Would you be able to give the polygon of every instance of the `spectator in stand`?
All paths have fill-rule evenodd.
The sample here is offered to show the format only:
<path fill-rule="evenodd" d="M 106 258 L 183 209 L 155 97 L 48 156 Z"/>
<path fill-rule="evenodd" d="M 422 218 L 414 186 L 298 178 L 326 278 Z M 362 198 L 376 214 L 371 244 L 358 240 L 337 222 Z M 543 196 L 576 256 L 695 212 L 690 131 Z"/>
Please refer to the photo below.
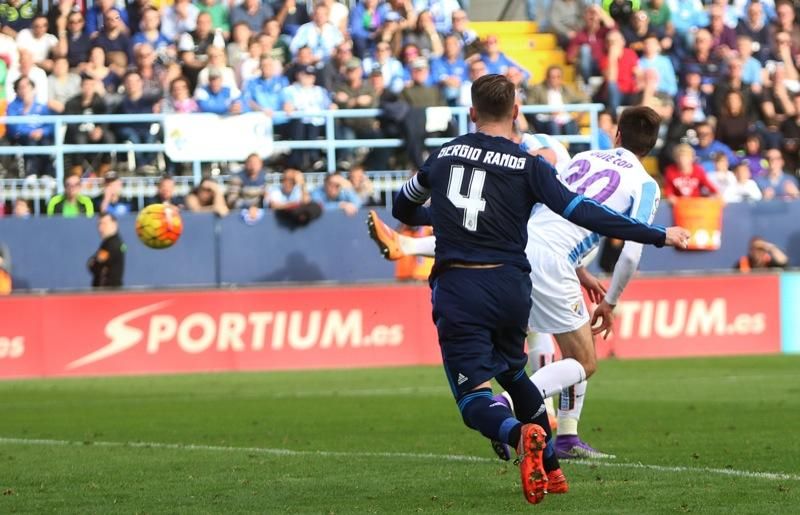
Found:
<path fill-rule="evenodd" d="M 55 59 L 53 71 L 48 80 L 48 108 L 54 114 L 58 114 L 63 113 L 66 101 L 79 93 L 81 80 L 79 75 L 70 71 L 68 62 L 66 57 L 59 57 Z"/>
<path fill-rule="evenodd" d="M 736 177 L 730 169 L 728 160 L 726 154 L 716 154 L 714 161 L 715 166 L 714 170 L 708 173 L 708 179 L 713 183 L 722 199 L 728 203 L 728 198 L 736 187 L 737 182 Z"/>
<path fill-rule="evenodd" d="M 50 199 L 47 206 L 47 216 L 62 216 L 66 218 L 72 218 L 82 216 L 89 218 L 94 217 L 94 206 L 90 197 L 81 194 L 81 178 L 76 175 L 70 175 L 64 178 L 64 194 L 57 194 Z"/>
<path fill-rule="evenodd" d="M 136 46 L 134 50 L 134 68 L 141 76 L 143 83 L 143 91 L 146 96 L 161 97 L 163 96 L 170 82 L 181 75 L 181 67 L 175 62 L 164 64 L 157 58 L 156 53 L 149 44 L 144 43 Z"/>
<path fill-rule="evenodd" d="M 630 25 L 633 14 L 639 10 L 641 2 L 638 0 L 602 0 L 602 7 L 616 23 L 620 27 Z"/>
<path fill-rule="evenodd" d="M 751 177 L 750 168 L 746 162 L 742 161 L 735 166 L 733 170 L 735 181 L 733 185 L 723 192 L 723 198 L 727 203 L 748 202 L 755 202 L 762 199 L 762 194 L 757 184 Z"/>
<path fill-rule="evenodd" d="M 795 58 L 800 54 L 800 27 L 796 22 L 796 15 L 795 8 L 791 0 L 780 0 L 776 5 L 776 9 L 777 17 L 770 29 L 771 35 L 771 46 L 772 54 L 776 55 L 779 53 L 777 36 L 782 33 L 788 34 L 790 41 L 789 47 L 792 57 Z"/>
<path fill-rule="evenodd" d="M 290 85 L 285 76 L 281 75 L 280 65 L 271 56 L 262 56 L 260 63 L 261 76 L 251 79 L 244 84 L 242 98 L 243 111 L 262 111 L 272 118 L 274 126 L 283 126 L 288 121 L 284 114 L 275 114 L 283 109 L 283 90 Z"/>
<path fill-rule="evenodd" d="M 464 58 L 467 58 L 480 52 L 480 41 L 476 32 L 469 28 L 469 19 L 466 11 L 459 9 L 452 14 L 452 31 L 449 33 L 458 37 L 462 45 Z"/>
<path fill-rule="evenodd" d="M 132 212 L 132 207 L 130 203 L 122 199 L 123 184 L 118 174 L 114 171 L 107 171 L 103 177 L 103 185 L 101 194 L 94 198 L 93 201 L 95 212 L 102 214 L 109 213 L 118 219 L 127 215 Z"/>
<path fill-rule="evenodd" d="M 794 200 L 800 198 L 800 191 L 797 178 L 784 172 L 784 159 L 779 149 L 770 149 L 766 151 L 766 158 L 768 162 L 768 170 L 766 175 L 757 179 L 756 181 L 762 191 L 764 200 Z"/>
<path fill-rule="evenodd" d="M 239 66 L 236 70 L 239 88 L 244 90 L 244 85 L 250 80 L 261 76 L 260 65 L 262 54 L 264 54 L 262 45 L 257 37 L 252 37 L 248 44 L 248 54 L 241 59 Z"/>
<path fill-rule="evenodd" d="M 104 12 L 104 24 L 101 30 L 93 37 L 92 46 L 98 46 L 104 49 L 109 59 L 113 53 L 123 53 L 127 56 L 129 61 L 132 61 L 132 48 L 131 41 L 124 23 L 121 16 L 122 11 L 115 8 L 111 8 Z"/>
<path fill-rule="evenodd" d="M 264 26 L 265 28 L 263 33 L 259 35 L 259 39 L 262 43 L 265 52 L 271 55 L 285 67 L 291 61 L 292 55 L 286 37 L 281 35 L 281 27 L 275 19 L 266 22 Z"/>
<path fill-rule="evenodd" d="M 521 66 L 506 56 L 500 49 L 498 40 L 495 35 L 489 35 L 486 40 L 486 46 L 484 52 L 480 53 L 480 58 L 486 65 L 489 74 L 500 74 L 505 75 L 510 67 L 515 67 L 520 69 L 524 75 L 525 82 L 530 81 L 530 73 Z"/>
<path fill-rule="evenodd" d="M 128 22 L 127 24 L 131 31 L 131 34 L 136 34 L 140 29 L 140 25 L 145 11 L 153 7 L 154 2 L 151 0 L 127 0 L 126 5 L 127 3 L 126 13 L 128 17 Z M 159 2 L 159 7 L 168 2 L 163 3 Z"/>
<path fill-rule="evenodd" d="M 169 41 L 178 41 L 182 34 L 195 32 L 197 24 L 197 19 L 200 13 L 199 9 L 189 0 L 174 0 L 173 5 L 164 9 L 162 13 L 161 22 L 161 32 Z M 211 29 L 211 22 L 209 18 L 209 32 Z"/>
<path fill-rule="evenodd" d="M 705 27 L 708 23 L 708 17 L 701 0 L 665 0 L 670 10 L 670 18 L 675 29 L 675 48 L 679 51 L 686 46 L 693 32 L 699 27 Z"/>
<path fill-rule="evenodd" d="M 648 16 L 650 26 L 658 32 L 662 33 L 665 37 L 673 38 L 675 34 L 675 30 L 671 20 L 671 11 L 665 0 L 645 0 L 643 3 L 642 11 L 646 12 Z M 672 46 L 673 41 L 669 41 L 669 47 Z"/>
<path fill-rule="evenodd" d="M 403 66 L 396 58 L 392 56 L 390 44 L 386 42 L 377 43 L 375 56 L 364 59 L 363 64 L 366 73 L 370 73 L 375 69 L 380 70 L 388 90 L 398 95 L 402 90 L 404 86 L 403 79 Z"/>
<path fill-rule="evenodd" d="M 418 59 L 421 55 L 419 49 L 414 44 L 408 44 L 403 47 L 401 54 L 401 61 L 403 65 L 403 79 L 405 87 L 410 86 L 412 81 L 411 76 L 412 63 Z M 428 86 L 436 85 L 433 77 L 429 75 L 426 84 Z"/>
<path fill-rule="evenodd" d="M 239 72 L 241 64 L 248 56 L 250 41 L 254 34 L 250 29 L 248 24 L 244 22 L 240 22 L 233 26 L 231 38 L 226 47 L 226 55 L 228 63 L 237 73 L 237 80 L 240 80 Z M 236 83 L 240 85 L 241 81 Z"/>
<path fill-rule="evenodd" d="M 207 53 L 207 59 L 206 66 L 200 70 L 197 80 L 197 87 L 206 86 L 209 81 L 209 72 L 212 68 L 222 74 L 223 81 L 223 85 L 230 87 L 236 96 L 240 95 L 237 85 L 234 70 L 227 65 L 224 49 L 214 46 L 208 48 Z"/>
<path fill-rule="evenodd" d="M 703 169 L 710 173 L 714 168 L 714 160 L 717 154 L 722 153 L 728 157 L 729 162 L 734 163 L 738 161 L 735 155 L 729 147 L 723 143 L 715 139 L 714 131 L 710 123 L 706 122 L 702 122 L 697 124 L 695 129 L 697 137 L 697 143 L 692 145 L 696 155 L 697 161 Z"/>
<path fill-rule="evenodd" d="M 713 85 L 710 86 L 702 84 L 702 77 L 700 67 L 696 65 L 690 65 L 686 67 L 684 77 L 684 88 L 678 93 L 678 104 L 685 99 L 691 99 L 690 101 L 694 106 L 693 110 L 694 122 L 701 122 L 706 121 L 710 103 L 709 94 L 713 92 Z"/>
<path fill-rule="evenodd" d="M 575 38 L 584 25 L 584 11 L 589 7 L 584 0 L 553 0 L 551 4 L 549 18 L 549 26 L 556 36 L 559 47 L 566 48 L 570 42 Z"/>
<path fill-rule="evenodd" d="M 324 211 L 341 210 L 348 216 L 355 216 L 361 206 L 361 201 L 348 181 L 339 173 L 336 172 L 327 175 L 323 185 L 316 189 L 311 194 L 312 200 L 320 205 Z"/>
<path fill-rule="evenodd" d="M 238 23 L 243 22 L 247 24 L 253 33 L 259 33 L 265 22 L 275 16 L 272 6 L 267 3 L 260 0 L 245 0 L 238 5 L 236 5 L 231 9 L 230 16 L 230 24 L 235 26 Z"/>
<path fill-rule="evenodd" d="M 284 105 L 282 109 L 288 113 L 295 111 L 319 111 L 337 107 L 331 101 L 329 93 L 320 86 L 315 85 L 316 75 L 316 70 L 313 66 L 309 66 L 299 71 L 296 82 L 283 90 Z M 314 140 L 324 134 L 325 118 L 321 117 L 306 116 L 301 118 L 292 118 L 289 122 L 288 133 L 291 140 Z M 290 153 L 287 163 L 291 168 L 304 169 L 310 164 L 317 169 L 323 165 L 320 159 L 320 151 L 316 149 L 294 150 Z"/>
<path fill-rule="evenodd" d="M 695 153 L 691 146 L 684 144 L 679 144 L 674 151 L 674 164 L 669 165 L 665 170 L 664 185 L 664 192 L 669 202 L 674 204 L 679 198 L 709 196 L 716 196 L 718 191 L 714 184 L 710 181 L 707 174 L 700 165 L 695 162 Z"/>
<path fill-rule="evenodd" d="M 615 23 L 599 5 L 591 5 L 584 12 L 584 24 L 582 29 L 577 32 L 567 48 L 567 62 L 577 66 L 584 83 L 588 83 L 590 77 L 602 75 L 599 64 L 605 53 L 606 36 L 610 30 L 614 29 Z"/>
<path fill-rule="evenodd" d="M 315 63 L 323 61 L 331 56 L 336 46 L 340 44 L 344 39 L 339 29 L 329 21 L 329 10 L 327 6 L 323 4 L 317 4 L 314 8 L 312 21 L 299 27 L 290 44 L 290 49 L 294 55 L 302 47 L 306 46 L 311 48 L 314 57 Z"/>
<path fill-rule="evenodd" d="M 638 58 L 633 50 L 626 48 L 624 39 L 619 31 L 613 30 L 606 35 L 607 52 L 600 61 L 600 69 L 603 73 L 605 81 L 604 86 L 604 91 L 600 93 L 600 98 L 604 99 L 610 112 L 616 112 L 621 105 L 637 105 L 640 99 L 641 87 L 639 81 L 640 71 L 638 67 Z"/>
<path fill-rule="evenodd" d="M 453 106 L 457 105 L 460 93 L 461 86 L 464 81 L 468 79 L 466 62 L 464 60 L 462 54 L 462 44 L 457 35 L 451 34 L 444 38 L 444 55 L 432 61 L 431 66 L 431 75 L 436 84 L 440 87 L 449 106 Z"/>
<path fill-rule="evenodd" d="M 37 103 L 46 105 L 48 101 L 48 80 L 46 72 L 37 66 L 35 64 L 29 51 L 22 49 L 19 52 L 19 64 L 18 68 L 13 68 L 8 69 L 5 83 L 6 87 L 6 97 L 9 102 L 13 101 L 16 96 L 14 89 L 14 85 L 17 80 L 22 77 L 28 78 L 35 87 Z"/>
<path fill-rule="evenodd" d="M 681 67 L 678 71 L 679 73 L 686 70 L 686 66 L 694 66 L 698 67 L 701 75 L 701 90 L 707 95 L 712 95 L 714 88 L 714 84 L 718 83 L 722 72 L 722 63 L 720 59 L 712 50 L 713 39 L 710 33 L 705 29 L 699 29 L 695 36 L 693 52 L 682 62 Z"/>
<path fill-rule="evenodd" d="M 378 107 L 378 99 L 375 91 L 372 86 L 363 79 L 360 59 L 352 56 L 346 66 L 346 82 L 337 86 L 332 99 L 340 109 L 357 109 Z M 364 118 L 347 118 L 342 120 L 340 126 L 345 139 L 359 138 L 364 139 L 382 138 L 379 124 L 376 119 Z M 391 150 L 383 148 L 373 148 L 370 152 L 367 159 L 368 166 L 373 169 L 383 170 L 388 169 L 388 158 Z M 344 151 L 343 155 L 350 157 L 350 153 Z"/>
<path fill-rule="evenodd" d="M 547 68 L 545 81 L 534 86 L 530 92 L 528 103 L 536 105 L 563 106 L 568 104 L 583 103 L 588 101 L 587 97 L 563 82 L 563 71 L 560 66 L 554 65 Z M 571 135 L 578 134 L 578 126 L 574 114 L 564 111 L 551 113 L 534 115 L 533 122 L 535 131 L 552 135 Z"/>
<path fill-rule="evenodd" d="M 413 0 L 413 8 L 417 13 L 421 13 L 426 10 L 431 13 L 437 32 L 446 34 L 450 32 L 452 28 L 452 18 L 454 13 L 462 8 L 459 4 L 457 0 Z"/>
<path fill-rule="evenodd" d="M 283 222 L 292 227 L 304 226 L 321 215 L 322 209 L 320 205 L 312 200 L 307 190 L 305 179 L 301 171 L 293 169 L 287 169 L 281 174 L 280 184 L 271 187 L 267 195 L 268 207 L 274 211 L 278 220 Z"/>
<path fill-rule="evenodd" d="M 753 116 L 755 113 L 756 99 L 752 92 L 750 86 L 743 81 L 743 62 L 737 57 L 733 57 L 728 60 L 728 71 L 726 75 L 726 79 L 715 85 L 712 97 L 713 111 L 715 115 L 720 116 L 730 92 L 738 92 L 741 96 L 743 104 L 742 108 L 746 116 Z"/>
<path fill-rule="evenodd" d="M 747 7 L 746 18 L 740 19 L 736 29 L 737 34 L 747 36 L 751 39 L 752 45 L 752 52 L 761 63 L 765 63 L 770 55 L 770 30 L 761 2 L 755 2 L 751 1 Z"/>
<path fill-rule="evenodd" d="M 748 249 L 748 254 L 740 259 L 733 268 L 743 273 L 748 273 L 753 270 L 765 270 L 777 268 L 782 269 L 788 267 L 788 256 L 775 245 L 758 236 L 756 236 L 751 239 Z"/>
<path fill-rule="evenodd" d="M 468 107 L 472 106 L 471 89 L 472 83 L 481 77 L 489 73 L 485 64 L 482 60 L 474 60 L 469 63 L 469 75 L 468 80 L 461 85 L 458 103 L 459 106 Z"/>
<path fill-rule="evenodd" d="M 133 71 L 126 74 L 123 81 L 125 91 L 122 100 L 116 110 L 116 114 L 147 114 L 154 113 L 159 98 L 145 95 L 141 76 L 137 72 Z M 124 142 L 128 141 L 134 143 L 156 143 L 158 134 L 151 131 L 151 122 L 137 122 L 126 124 L 115 124 L 116 135 L 119 141 Z M 150 153 L 136 153 L 137 163 L 141 166 L 150 165 L 154 156 Z"/>
<path fill-rule="evenodd" d="M 230 114 L 237 114 L 241 112 L 242 106 L 239 98 L 238 89 L 232 91 L 231 87 L 224 85 L 223 74 L 218 70 L 213 68 L 208 71 L 208 84 L 204 86 L 198 86 L 195 92 L 195 99 L 201 112 L 210 113 L 221 115 Z"/>
<path fill-rule="evenodd" d="M 169 95 L 161 100 L 157 108 L 157 112 L 168 114 L 176 113 L 183 114 L 195 113 L 200 111 L 197 103 L 193 97 L 188 80 L 184 77 L 179 77 L 171 81 L 169 88 Z"/>
<path fill-rule="evenodd" d="M 35 64 L 47 72 L 51 71 L 53 66 L 53 62 L 51 58 L 51 53 L 58 48 L 58 39 L 53 35 L 48 32 L 48 19 L 46 16 L 39 14 L 32 21 L 31 28 L 23 29 L 17 33 L 16 42 L 19 49 L 24 49 L 30 52 Z"/>
<path fill-rule="evenodd" d="M 179 41 L 178 46 L 180 61 L 184 75 L 188 78 L 192 86 L 196 85 L 200 70 L 207 65 L 209 49 L 215 47 L 224 53 L 225 43 L 220 33 L 216 34 L 212 31 L 211 18 L 208 13 L 202 13 L 197 17 L 196 30 L 182 34 Z"/>
<path fill-rule="evenodd" d="M 236 174 L 230 181 L 226 200 L 228 206 L 232 209 L 236 209 L 249 208 L 253 206 L 262 207 L 267 190 L 266 185 L 266 170 L 265 172 L 262 158 L 257 153 L 252 153 L 247 158 L 244 164 L 244 170 Z"/>
<path fill-rule="evenodd" d="M 105 22 L 104 14 L 110 9 L 114 9 L 116 4 L 115 0 L 97 0 L 87 12 L 86 10 L 86 30 L 90 36 L 94 36 L 103 29 Z M 121 19 L 125 26 L 129 26 L 129 22 L 127 12 L 121 11 L 120 13 Z"/>
<path fill-rule="evenodd" d="M 185 206 L 185 199 L 181 196 L 175 194 L 175 181 L 173 176 L 165 174 L 161 176 L 157 184 L 157 194 L 144 200 L 144 206 L 161 203 L 170 204 L 183 210 Z"/>
<path fill-rule="evenodd" d="M 306 2 L 294 0 L 278 0 L 272 3 L 273 7 L 279 10 L 272 19 L 279 25 L 279 34 L 282 33 L 286 35 L 290 38 L 294 36 L 300 26 L 307 23 L 311 20 Z M 336 16 L 337 21 L 333 24 L 339 26 L 338 18 L 341 14 L 341 10 L 338 7 L 331 10 L 331 21 Z M 347 20 L 347 8 L 342 4 L 335 3 L 345 9 L 345 23 Z"/>
<path fill-rule="evenodd" d="M 339 86 L 346 82 L 347 78 L 347 71 L 346 67 L 353 59 L 353 41 L 346 40 L 337 46 L 333 56 L 327 60 L 318 74 L 318 81 L 319 85 L 331 92 L 335 91 Z M 360 66 L 362 60 L 358 59 Z"/>
<path fill-rule="evenodd" d="M 707 28 L 712 37 L 712 52 L 724 60 L 728 59 L 737 47 L 735 30 L 725 24 L 725 20 L 726 8 L 718 4 L 714 4 L 709 7 L 709 14 L 710 22 Z"/>
<path fill-rule="evenodd" d="M 161 22 L 160 12 L 154 8 L 149 8 L 143 12 L 140 24 L 140 30 L 132 36 L 131 43 L 135 49 L 136 46 L 143 44 L 149 44 L 164 62 L 173 61 L 177 58 L 177 53 L 174 42 L 161 33 L 159 29 Z"/>
<path fill-rule="evenodd" d="M 44 14 L 48 20 L 48 32 L 57 37 L 59 30 L 66 30 L 68 16 L 71 12 L 76 11 L 82 12 L 81 6 L 76 5 L 76 0 L 52 0 L 49 7 Z M 2 21 L 2 16 L 0 13 L 0 24 Z"/>
<path fill-rule="evenodd" d="M 355 165 L 348 173 L 348 180 L 352 187 L 354 192 L 359 198 L 362 206 L 371 206 L 380 205 L 381 201 L 380 194 L 376 192 L 373 183 L 366 174 L 363 166 Z"/>
<path fill-rule="evenodd" d="M 349 31 L 352 38 L 356 54 L 363 57 L 370 54 L 374 49 L 376 44 L 380 37 L 382 27 L 385 21 L 383 17 L 383 12 L 378 8 L 379 0 L 364 0 L 355 4 L 350 17 Z"/>
<path fill-rule="evenodd" d="M 85 30 L 85 19 L 81 13 L 72 11 L 66 19 L 66 27 L 58 27 L 58 42 L 57 51 L 59 55 L 66 55 L 71 68 L 76 68 L 88 61 L 90 51 L 92 43 L 91 37 Z"/>
<path fill-rule="evenodd" d="M 337 0 L 320 0 L 320 2 L 328 7 L 329 15 L 329 21 L 345 36 L 348 32 L 348 26 L 350 10 L 345 3 Z M 298 27 L 304 23 L 310 21 L 306 14 L 306 20 L 295 23 L 295 26 Z"/>
<path fill-rule="evenodd" d="M 51 114 L 45 104 L 38 102 L 33 82 L 27 77 L 23 76 L 15 80 L 13 86 L 16 98 L 8 104 L 7 116 L 38 115 L 47 115 Z M 30 122 L 19 124 L 7 124 L 7 136 L 12 144 L 23 146 L 45 146 L 53 144 L 53 124 Z M 27 176 L 53 175 L 53 168 L 48 155 L 30 155 L 24 157 L 25 172 Z"/>
<path fill-rule="evenodd" d="M 21 198 L 17 198 L 13 204 L 13 208 L 12 215 L 17 218 L 29 218 L 31 215 L 31 209 L 29 204 L 27 200 Z"/>
<path fill-rule="evenodd" d="M 599 126 L 598 142 L 600 150 L 609 150 L 614 148 L 617 131 L 617 125 L 612 114 L 607 111 L 599 112 L 598 119 L 598 128 Z"/>
<path fill-rule="evenodd" d="M 643 54 L 639 61 L 639 67 L 643 70 L 652 70 L 656 72 L 657 76 L 657 81 L 656 92 L 665 95 L 674 99 L 678 92 L 678 87 L 676 75 L 671 60 L 665 56 L 661 54 L 661 45 L 657 36 L 651 33 L 646 36 L 643 42 Z"/>
<path fill-rule="evenodd" d="M 724 104 L 717 120 L 717 127 L 716 136 L 719 141 L 727 146 L 736 153 L 744 150 L 747 137 L 754 128 L 751 119 L 744 110 L 744 103 L 741 91 L 732 90 L 727 93 Z"/>
<path fill-rule="evenodd" d="M 398 55 L 403 45 L 403 35 L 406 28 L 403 27 L 409 26 L 408 21 L 403 19 L 397 12 L 389 11 L 384 13 L 384 22 L 378 32 L 376 39 L 377 43 L 384 42 L 389 43 L 391 47 L 391 51 L 393 55 Z M 370 51 L 367 55 L 372 55 L 375 51 Z"/>
<path fill-rule="evenodd" d="M 104 91 L 108 93 L 115 93 L 121 82 L 120 77 L 110 68 L 106 66 L 106 54 L 102 47 L 95 47 L 90 50 L 89 60 L 82 68 L 82 72 L 98 81 Z"/>
<path fill-rule="evenodd" d="M 752 133 L 748 135 L 745 144 L 745 151 L 741 161 L 747 165 L 750 171 L 751 177 L 760 177 L 766 174 L 768 167 L 768 163 L 763 154 L 762 149 L 762 141 L 760 137 L 757 133 Z"/>
<path fill-rule="evenodd" d="M 106 104 L 99 92 L 98 82 L 90 76 L 82 75 L 80 82 L 80 92 L 65 103 L 64 114 L 71 115 L 99 115 L 106 114 L 107 110 Z M 106 124 L 82 123 L 83 124 L 68 124 L 65 139 L 66 144 L 105 144 L 113 143 L 114 139 Z M 86 154 L 72 154 L 70 161 L 72 165 L 79 165 L 84 162 L 88 163 L 91 169 L 97 170 L 103 165 L 110 164 L 110 153 L 88 153 Z"/>
<path fill-rule="evenodd" d="M 299 71 L 311 66 L 315 68 L 315 75 L 321 70 L 315 64 L 315 60 L 312 49 L 308 47 L 301 47 L 296 54 L 294 60 L 290 62 L 288 66 L 284 69 L 284 74 L 291 84 L 299 78 L 297 76 Z"/>
<path fill-rule="evenodd" d="M 661 40 L 666 36 L 650 25 L 649 17 L 646 11 L 638 11 L 631 17 L 631 26 L 623 26 L 621 30 L 623 36 L 626 41 L 627 47 L 634 50 L 640 57 L 644 50 L 644 42 L 647 37 L 651 35 L 655 36 L 661 47 Z"/>
<path fill-rule="evenodd" d="M 212 22 L 212 27 L 214 31 L 221 30 L 223 37 L 227 40 L 230 36 L 231 26 L 229 22 L 228 10 L 223 0 L 198 0 L 197 5 L 199 11 L 198 15 L 201 13 L 207 13 L 211 16 Z"/>
<path fill-rule="evenodd" d="M 440 57 L 444 51 L 441 37 L 437 31 L 432 15 L 429 11 L 422 11 L 418 14 L 416 28 L 412 31 L 407 31 L 404 38 L 404 45 L 413 44 L 419 49 L 421 55 L 428 59 Z"/>
<path fill-rule="evenodd" d="M 226 203 L 225 197 L 219 184 L 209 177 L 201 180 L 200 184 L 189 193 L 186 198 L 186 207 L 191 212 L 200 212 L 213 213 L 220 217 L 224 217 L 229 213 L 229 209 Z"/>
<path fill-rule="evenodd" d="M 411 63 L 411 79 L 412 83 L 401 92 L 400 98 L 408 103 L 412 108 L 416 107 L 421 108 L 433 107 L 447 105 L 440 90 L 433 86 L 428 86 L 430 74 L 428 62 L 425 58 L 419 57 Z"/>
<path fill-rule="evenodd" d="M 742 64 L 742 81 L 751 87 L 753 93 L 758 94 L 761 92 L 763 68 L 762 64 L 753 55 L 753 42 L 750 36 L 745 34 L 737 35 L 736 44 L 738 57 Z"/>
<path fill-rule="evenodd" d="M 782 137 L 782 143 L 779 147 L 784 151 L 784 156 L 787 160 L 787 168 L 797 174 L 797 170 L 800 166 L 800 92 L 793 94 L 792 101 L 792 111 L 791 116 L 787 116 L 780 126 L 780 133 Z"/>

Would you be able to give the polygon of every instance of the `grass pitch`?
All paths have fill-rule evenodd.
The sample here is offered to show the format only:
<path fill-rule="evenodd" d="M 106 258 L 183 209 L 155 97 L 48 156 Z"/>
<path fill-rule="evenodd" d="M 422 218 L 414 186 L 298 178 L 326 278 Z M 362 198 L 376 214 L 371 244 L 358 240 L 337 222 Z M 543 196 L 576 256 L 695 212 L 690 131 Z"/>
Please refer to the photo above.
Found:
<path fill-rule="evenodd" d="M 605 463 L 568 463 L 563 466 L 572 486 L 569 495 L 550 495 L 538 506 L 527 505 L 521 494 L 516 466 L 497 461 L 484 438 L 464 428 L 439 367 L 290 373 L 262 373 L 21 381 L 0 383 L 0 513 L 474 513 L 549 512 L 568 513 L 799 513 L 800 505 L 800 357 L 771 357 L 644 361 L 604 361 L 589 386 L 581 427 L 584 438 L 599 449 L 617 454 L 618 459 Z"/>

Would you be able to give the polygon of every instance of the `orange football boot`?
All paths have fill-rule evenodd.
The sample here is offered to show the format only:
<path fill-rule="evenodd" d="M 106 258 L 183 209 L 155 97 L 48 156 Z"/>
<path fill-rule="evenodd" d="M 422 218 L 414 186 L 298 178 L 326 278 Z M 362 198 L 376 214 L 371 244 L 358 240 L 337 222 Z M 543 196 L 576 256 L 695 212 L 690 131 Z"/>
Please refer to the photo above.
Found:
<path fill-rule="evenodd" d="M 399 237 L 398 233 L 389 227 L 382 221 L 374 210 L 370 210 L 368 215 L 367 222 L 370 237 L 378 246 L 384 258 L 391 261 L 398 260 L 406 255 L 401 249 L 399 243 Z"/>
<path fill-rule="evenodd" d="M 546 444 L 546 433 L 540 425 L 530 423 L 522 426 L 520 439 L 517 450 L 518 457 L 516 461 L 519 465 L 522 487 L 525 498 L 529 503 L 536 504 L 542 501 L 547 492 L 548 476 L 544 469 L 543 454 Z"/>

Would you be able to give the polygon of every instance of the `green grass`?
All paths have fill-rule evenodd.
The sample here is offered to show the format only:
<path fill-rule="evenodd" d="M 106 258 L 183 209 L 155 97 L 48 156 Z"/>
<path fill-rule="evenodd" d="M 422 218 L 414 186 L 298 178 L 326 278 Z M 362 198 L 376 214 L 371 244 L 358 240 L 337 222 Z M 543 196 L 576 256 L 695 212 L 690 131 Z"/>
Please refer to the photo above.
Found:
<path fill-rule="evenodd" d="M 616 465 L 564 464 L 572 492 L 563 496 L 549 496 L 540 506 L 528 506 L 521 495 L 516 467 L 495 460 L 486 440 L 463 426 L 439 368 L 413 368 L 292 373 L 234 374 L 20 381 L 0 383 L 0 449 L 0 513 L 409 513 L 504 513 L 517 512 L 624 513 L 798 513 L 800 509 L 800 357 L 770 357 L 648 361 L 604 361 L 590 384 L 581 427 L 584 438 L 596 447 L 617 454 Z M 703 469 L 781 473 L 790 476 L 782 479 L 728 475 Z M 214 445 L 215 449 L 159 446 L 107 445 L 102 442 Z M 458 461 L 409 453 L 481 457 L 476 461 Z M 76 443 L 45 444 L 11 439 L 42 439 Z M 308 452 L 281 455 L 266 448 Z M 635 462 L 667 468 L 635 468 Z M 690 471 L 675 471 L 669 467 L 688 467 Z"/>

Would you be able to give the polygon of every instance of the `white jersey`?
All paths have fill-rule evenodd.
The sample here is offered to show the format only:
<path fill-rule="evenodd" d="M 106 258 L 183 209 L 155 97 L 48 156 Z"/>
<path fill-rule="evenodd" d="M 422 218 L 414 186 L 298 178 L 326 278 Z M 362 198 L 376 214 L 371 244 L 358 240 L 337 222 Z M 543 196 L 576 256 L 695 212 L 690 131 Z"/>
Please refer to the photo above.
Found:
<path fill-rule="evenodd" d="M 619 148 L 605 151 L 588 151 L 577 154 L 559 174 L 569 189 L 595 201 L 614 211 L 646 223 L 652 223 L 660 198 L 660 190 L 657 184 L 647 173 L 636 156 L 626 149 Z M 540 246 L 552 250 L 555 254 L 566 256 L 572 265 L 576 265 L 599 244 L 600 236 L 563 218 L 543 206 L 535 210 L 528 223 L 528 246 Z"/>
<path fill-rule="evenodd" d="M 524 133 L 520 143 L 520 148 L 525 152 L 529 153 L 533 151 L 545 148 L 553 150 L 556 156 L 556 162 L 554 166 L 559 176 L 563 177 L 563 173 L 569 164 L 571 158 L 565 146 L 554 137 L 543 133 L 538 133 L 534 134 L 528 133 Z"/>

